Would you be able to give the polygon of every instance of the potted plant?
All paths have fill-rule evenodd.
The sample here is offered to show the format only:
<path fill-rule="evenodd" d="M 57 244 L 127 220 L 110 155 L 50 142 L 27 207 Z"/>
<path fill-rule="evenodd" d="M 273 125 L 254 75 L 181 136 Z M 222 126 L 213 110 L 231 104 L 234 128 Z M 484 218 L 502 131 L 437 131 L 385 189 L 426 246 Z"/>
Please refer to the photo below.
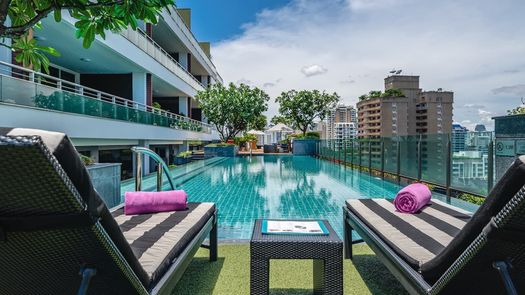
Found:
<path fill-rule="evenodd" d="M 192 154 L 192 152 L 190 151 L 186 151 L 178 153 L 175 159 L 175 164 L 178 165 L 182 165 L 191 162 Z"/>

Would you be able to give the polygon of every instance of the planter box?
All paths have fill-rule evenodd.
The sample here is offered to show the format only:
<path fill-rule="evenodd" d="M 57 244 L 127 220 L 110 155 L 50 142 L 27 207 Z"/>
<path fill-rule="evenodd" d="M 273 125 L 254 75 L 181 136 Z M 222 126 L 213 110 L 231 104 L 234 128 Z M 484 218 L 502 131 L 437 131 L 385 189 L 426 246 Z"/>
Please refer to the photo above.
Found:
<path fill-rule="evenodd" d="M 237 155 L 238 151 L 238 147 L 236 146 L 227 146 L 223 147 L 206 147 L 204 148 L 205 158 L 216 157 L 234 157 Z"/>
<path fill-rule="evenodd" d="M 320 140 L 314 139 L 307 139 L 305 140 L 294 140 L 293 143 L 293 154 L 296 155 L 315 155 L 316 151 L 316 146 L 319 141 Z"/>
<path fill-rule="evenodd" d="M 191 162 L 192 158 L 190 157 L 187 158 L 183 157 L 175 157 L 175 165 L 183 165 L 188 163 Z"/>
<path fill-rule="evenodd" d="M 96 190 L 101 197 L 109 208 L 119 205 L 123 201 L 121 198 L 121 163 L 98 163 L 86 167 L 89 174 L 90 174 L 93 185 Z"/>

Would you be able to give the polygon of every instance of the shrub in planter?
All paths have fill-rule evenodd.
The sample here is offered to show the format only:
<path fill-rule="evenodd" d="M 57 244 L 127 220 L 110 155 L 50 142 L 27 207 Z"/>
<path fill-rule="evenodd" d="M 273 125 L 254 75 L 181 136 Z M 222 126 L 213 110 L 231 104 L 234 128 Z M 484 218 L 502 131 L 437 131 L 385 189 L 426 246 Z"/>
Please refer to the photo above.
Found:
<path fill-rule="evenodd" d="M 190 151 L 186 151 L 178 153 L 175 159 L 175 163 L 176 165 L 180 165 L 185 164 L 191 162 L 192 152 Z"/>

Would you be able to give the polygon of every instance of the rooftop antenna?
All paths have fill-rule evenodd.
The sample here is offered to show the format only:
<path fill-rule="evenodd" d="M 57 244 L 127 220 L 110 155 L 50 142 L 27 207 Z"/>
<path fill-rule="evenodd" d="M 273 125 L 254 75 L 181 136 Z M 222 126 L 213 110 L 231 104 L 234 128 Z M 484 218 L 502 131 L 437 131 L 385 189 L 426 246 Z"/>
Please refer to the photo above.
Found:
<path fill-rule="evenodd" d="M 399 70 L 394 73 L 397 75 L 401 74 L 402 70 Z"/>

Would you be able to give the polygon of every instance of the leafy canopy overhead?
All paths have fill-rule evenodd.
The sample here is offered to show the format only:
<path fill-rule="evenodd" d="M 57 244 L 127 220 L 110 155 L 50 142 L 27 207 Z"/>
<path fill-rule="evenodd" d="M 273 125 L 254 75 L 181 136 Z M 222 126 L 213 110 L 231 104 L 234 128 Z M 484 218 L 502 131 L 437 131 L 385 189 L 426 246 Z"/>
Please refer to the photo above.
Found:
<path fill-rule="evenodd" d="M 0 31 L 1 45 L 8 47 L 17 53 L 16 60 L 26 67 L 32 66 L 37 72 L 43 68 L 48 73 L 49 60 L 46 54 L 58 56 L 58 52 L 51 47 L 39 46 L 36 40 L 31 39 L 29 32 L 32 28 L 42 29 L 41 20 L 53 13 L 55 22 L 61 22 L 63 10 L 67 10 L 75 22 L 76 31 L 75 36 L 83 39 L 83 46 L 88 49 L 97 36 L 106 38 L 106 31 L 117 32 L 124 30 L 129 26 L 135 30 L 137 29 L 139 20 L 149 23 L 157 24 L 157 18 L 162 9 L 174 4 L 172 0 L 0 0 Z M 12 45 L 7 40 L 8 38 L 12 39 Z"/>
<path fill-rule="evenodd" d="M 246 131 L 252 126 L 261 124 L 261 116 L 263 112 L 267 110 L 269 97 L 266 93 L 257 87 L 251 88 L 244 84 L 237 86 L 231 82 L 227 87 L 218 83 L 210 86 L 205 91 L 199 91 L 196 98 L 198 100 L 203 112 L 208 120 L 215 125 L 222 141 L 226 141 L 233 138 L 241 132 Z"/>
<path fill-rule="evenodd" d="M 279 111 L 280 115 L 290 122 L 292 122 L 293 127 L 302 131 L 303 135 L 305 134 L 309 127 L 311 127 L 316 118 L 323 120 L 330 111 L 331 109 L 335 108 L 339 100 L 339 95 L 336 93 L 331 94 L 324 92 L 326 91 L 321 92 L 317 90 L 310 91 L 306 90 L 297 91 L 295 90 L 289 90 L 291 91 L 281 93 L 281 95 L 276 98 L 276 102 L 280 104 Z"/>

